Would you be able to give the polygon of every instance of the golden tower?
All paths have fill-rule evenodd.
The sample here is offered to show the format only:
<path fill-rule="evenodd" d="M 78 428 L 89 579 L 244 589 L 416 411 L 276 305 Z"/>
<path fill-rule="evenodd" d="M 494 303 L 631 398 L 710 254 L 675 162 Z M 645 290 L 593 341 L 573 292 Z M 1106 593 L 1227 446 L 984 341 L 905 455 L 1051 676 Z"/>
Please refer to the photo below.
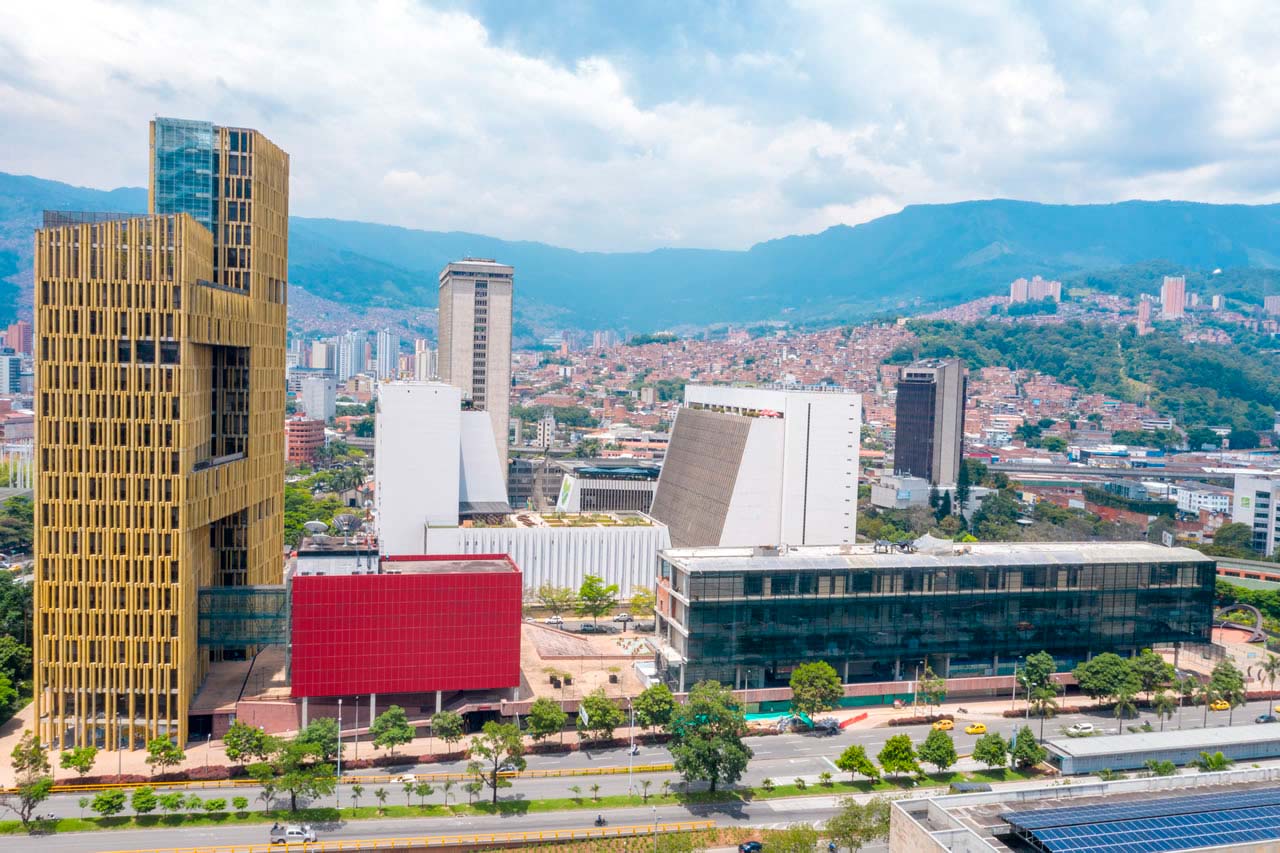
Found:
<path fill-rule="evenodd" d="M 159 118 L 151 124 L 150 215 L 48 213 L 35 241 L 37 463 L 34 696 L 37 732 L 55 747 L 143 748 L 147 740 L 161 736 L 187 741 L 187 708 L 207 669 L 210 652 L 197 644 L 197 596 L 199 588 L 282 582 L 288 156 L 257 131 Z"/>

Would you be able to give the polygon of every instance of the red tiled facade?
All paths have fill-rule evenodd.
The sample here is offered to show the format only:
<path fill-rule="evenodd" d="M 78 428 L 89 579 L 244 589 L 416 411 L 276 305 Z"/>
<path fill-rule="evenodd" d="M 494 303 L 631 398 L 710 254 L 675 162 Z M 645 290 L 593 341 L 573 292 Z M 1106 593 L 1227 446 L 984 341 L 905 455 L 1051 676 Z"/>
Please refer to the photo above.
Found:
<path fill-rule="evenodd" d="M 291 680 L 293 697 L 339 696 L 512 688 L 519 685 L 522 579 L 513 563 L 509 572 L 448 571 L 398 574 L 303 576 L 293 579 Z M 440 558 L 455 560 L 508 558 L 472 555 Z"/>
<path fill-rule="evenodd" d="M 286 433 L 287 459 L 290 464 L 308 465 L 314 463 L 318 450 L 325 444 L 324 421 L 299 418 L 292 418 L 286 421 Z"/>

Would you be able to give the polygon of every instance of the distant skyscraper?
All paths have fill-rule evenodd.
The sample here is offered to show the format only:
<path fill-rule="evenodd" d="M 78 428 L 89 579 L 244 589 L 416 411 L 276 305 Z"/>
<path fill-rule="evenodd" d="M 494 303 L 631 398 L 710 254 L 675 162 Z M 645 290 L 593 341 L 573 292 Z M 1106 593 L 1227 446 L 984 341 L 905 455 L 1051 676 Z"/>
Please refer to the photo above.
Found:
<path fill-rule="evenodd" d="M 432 379 L 437 377 L 437 351 L 431 347 L 429 341 L 425 339 L 416 339 L 415 344 L 413 375 L 415 379 L 420 381 Z"/>
<path fill-rule="evenodd" d="M 22 358 L 12 352 L 12 348 L 6 347 L 0 354 L 0 394 L 19 394 L 22 389 L 21 376 Z"/>
<path fill-rule="evenodd" d="M 1061 302 L 1061 281 L 1047 280 L 1037 275 L 1030 281 L 1021 277 L 1010 284 L 1010 304 L 1031 301 L 1040 301 L 1046 299 L 1051 299 L 1056 302 Z"/>
<path fill-rule="evenodd" d="M 158 118 L 151 125 L 151 215 L 45 213 L 45 227 L 36 232 L 34 270 L 40 390 L 34 603 L 34 728 L 46 745 L 142 749 L 154 737 L 187 743 L 189 706 L 212 654 L 198 639 L 198 589 L 280 583 L 282 569 L 288 184 L 289 157 L 257 131 Z"/>
<path fill-rule="evenodd" d="M 377 376 L 379 380 L 395 379 L 397 375 L 400 338 L 389 330 L 385 329 L 377 333 L 377 350 L 376 354 Z"/>
<path fill-rule="evenodd" d="M 33 325 L 23 319 L 9 325 L 5 335 L 5 344 L 17 353 L 30 355 L 34 354 L 33 341 Z"/>
<path fill-rule="evenodd" d="M 439 275 L 439 337 L 438 370 L 440 379 L 460 389 L 473 408 L 489 412 L 502 469 L 506 471 L 508 458 L 509 404 L 511 380 L 511 341 L 514 268 L 491 260 L 469 258 L 447 265 Z"/>
<path fill-rule="evenodd" d="M 316 341 L 311 344 L 308 366 L 318 370 L 333 370 L 335 363 L 335 354 L 333 346 L 329 343 L 324 341 Z"/>
<path fill-rule="evenodd" d="M 339 382 L 344 382 L 352 376 L 360 372 L 363 366 L 360 361 L 363 350 L 363 340 L 355 331 L 349 331 L 337 340 L 336 376 Z"/>
<path fill-rule="evenodd" d="M 1223 309 L 1224 303 L 1224 298 L 1222 294 L 1214 294 L 1211 299 L 1211 307 L 1213 311 L 1219 311 Z"/>
<path fill-rule="evenodd" d="M 1271 315 L 1280 315 L 1280 295 L 1273 295 L 1264 297 L 1264 309 L 1266 314 Z"/>
<path fill-rule="evenodd" d="M 897 385 L 894 472 L 920 477 L 935 485 L 950 485 L 956 482 L 962 457 L 967 376 L 963 363 L 956 359 L 917 362 L 901 369 Z"/>
<path fill-rule="evenodd" d="M 1185 277 L 1179 276 L 1165 276 L 1163 282 L 1161 293 L 1162 318 L 1167 320 L 1178 319 L 1184 317 L 1186 304 Z"/>

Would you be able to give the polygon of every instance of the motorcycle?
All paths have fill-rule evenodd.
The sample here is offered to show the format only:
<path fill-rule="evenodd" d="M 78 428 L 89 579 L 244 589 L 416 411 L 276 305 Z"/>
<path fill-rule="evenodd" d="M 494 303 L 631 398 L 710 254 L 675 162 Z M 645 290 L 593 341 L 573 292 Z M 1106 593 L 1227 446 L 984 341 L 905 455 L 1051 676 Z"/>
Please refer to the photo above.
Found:
<path fill-rule="evenodd" d="M 598 815 L 594 822 L 597 827 L 604 827 L 607 823 L 606 819 L 601 815 Z"/>

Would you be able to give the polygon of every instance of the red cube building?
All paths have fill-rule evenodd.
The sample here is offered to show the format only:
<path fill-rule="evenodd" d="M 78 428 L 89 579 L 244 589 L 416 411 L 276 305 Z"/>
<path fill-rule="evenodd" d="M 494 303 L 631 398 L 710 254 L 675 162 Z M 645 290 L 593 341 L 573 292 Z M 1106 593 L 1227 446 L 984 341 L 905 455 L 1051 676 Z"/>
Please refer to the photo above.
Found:
<path fill-rule="evenodd" d="M 294 577 L 291 607 L 291 685 L 294 698 L 463 691 L 518 687 L 520 680 L 520 656 L 522 579 L 518 567 L 505 555 L 383 557 L 379 574 L 302 576 Z"/>

